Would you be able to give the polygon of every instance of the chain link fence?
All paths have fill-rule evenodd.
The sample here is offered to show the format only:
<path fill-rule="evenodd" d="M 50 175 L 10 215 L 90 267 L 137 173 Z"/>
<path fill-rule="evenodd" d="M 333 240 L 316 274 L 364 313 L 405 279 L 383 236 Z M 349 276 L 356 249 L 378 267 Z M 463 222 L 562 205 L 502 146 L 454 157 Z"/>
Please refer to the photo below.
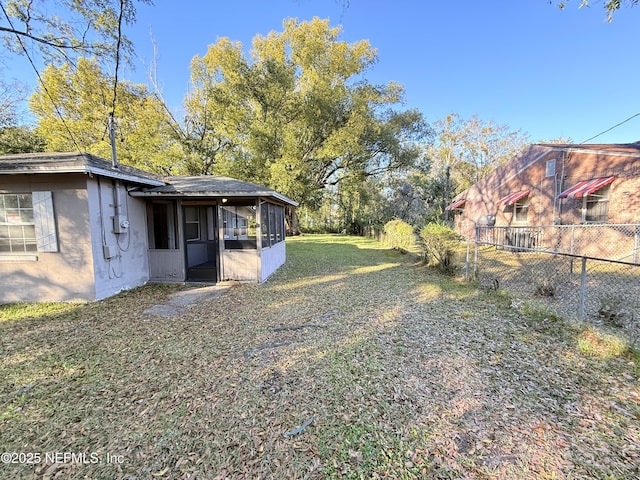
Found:
<path fill-rule="evenodd" d="M 518 301 L 533 302 L 548 311 L 569 320 L 593 322 L 624 329 L 632 342 L 640 341 L 640 224 L 618 225 L 575 225 L 540 227 L 477 227 L 476 240 L 469 245 L 466 264 L 467 275 L 472 276 L 487 288 L 505 288 Z"/>

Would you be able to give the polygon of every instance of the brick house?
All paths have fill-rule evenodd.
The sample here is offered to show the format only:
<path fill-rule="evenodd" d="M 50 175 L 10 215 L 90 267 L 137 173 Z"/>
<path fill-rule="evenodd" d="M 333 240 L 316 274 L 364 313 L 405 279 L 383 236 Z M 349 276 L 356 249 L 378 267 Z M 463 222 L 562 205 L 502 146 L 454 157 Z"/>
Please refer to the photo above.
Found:
<path fill-rule="evenodd" d="M 605 224 L 632 224 L 640 222 L 640 142 L 626 144 L 534 144 L 472 186 L 455 197 L 447 209 L 454 212 L 455 229 L 468 238 L 474 238 L 476 226 L 517 227 Z"/>

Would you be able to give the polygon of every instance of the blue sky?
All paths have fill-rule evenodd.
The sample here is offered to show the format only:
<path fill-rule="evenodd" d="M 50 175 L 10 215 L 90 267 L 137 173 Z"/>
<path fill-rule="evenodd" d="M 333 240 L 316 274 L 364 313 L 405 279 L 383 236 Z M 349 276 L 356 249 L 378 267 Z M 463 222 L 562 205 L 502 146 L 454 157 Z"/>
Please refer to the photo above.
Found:
<path fill-rule="evenodd" d="M 155 0 L 155 6 L 139 6 L 137 23 L 125 33 L 134 40 L 139 58 L 136 71 L 124 70 L 121 76 L 144 84 L 145 72 L 153 57 L 151 31 L 158 47 L 158 76 L 166 101 L 177 112 L 188 87 L 190 61 L 195 54 L 201 54 L 221 36 L 240 41 L 249 50 L 253 36 L 282 30 L 282 19 L 292 17 L 307 21 L 315 16 L 330 19 L 332 26 L 342 25 L 342 39 L 349 42 L 366 39 L 378 50 L 378 62 L 365 76 L 372 83 L 398 82 L 405 87 L 405 108 L 418 108 L 430 122 L 454 112 L 467 119 L 473 115 L 529 133 L 533 142 L 568 136 L 577 144 L 640 112 L 638 84 L 640 65 L 636 54 L 640 41 L 640 7 L 621 9 L 610 24 L 605 21 L 605 13 L 598 0 L 592 0 L 593 7 L 578 9 L 580 0 L 570 0 L 567 9 L 561 11 L 547 0 L 457 0 L 347 0 L 297 0 Z M 592 141 L 600 143 L 626 143 L 640 140 L 640 120 L 640 116 Z"/>

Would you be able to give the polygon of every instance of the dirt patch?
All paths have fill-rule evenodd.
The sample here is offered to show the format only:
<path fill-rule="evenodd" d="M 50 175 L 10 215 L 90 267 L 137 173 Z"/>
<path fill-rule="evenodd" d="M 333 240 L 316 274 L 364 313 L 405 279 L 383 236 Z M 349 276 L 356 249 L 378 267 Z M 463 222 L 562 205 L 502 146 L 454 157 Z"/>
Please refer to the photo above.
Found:
<path fill-rule="evenodd" d="M 198 302 L 204 300 L 213 300 L 218 298 L 233 285 L 230 284 L 219 284 L 202 287 L 195 287 L 170 294 L 165 303 L 155 305 L 143 311 L 143 314 L 150 315 L 154 315 L 168 318 L 180 315 L 184 313 Z"/>

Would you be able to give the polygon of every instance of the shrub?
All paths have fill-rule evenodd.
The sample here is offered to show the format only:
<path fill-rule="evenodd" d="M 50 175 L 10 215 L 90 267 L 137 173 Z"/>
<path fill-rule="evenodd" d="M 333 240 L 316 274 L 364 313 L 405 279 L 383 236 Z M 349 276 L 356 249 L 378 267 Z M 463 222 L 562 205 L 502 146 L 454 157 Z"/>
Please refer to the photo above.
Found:
<path fill-rule="evenodd" d="M 415 241 L 414 227 L 400 219 L 395 219 L 386 223 L 384 227 L 384 231 L 386 235 L 386 243 L 392 248 L 408 251 Z"/>
<path fill-rule="evenodd" d="M 620 337 L 615 335 L 603 333 L 598 331 L 593 328 L 590 328 L 582 332 L 578 340 L 578 345 L 580 352 L 586 355 L 606 359 L 623 355 L 628 351 L 628 344 Z"/>
<path fill-rule="evenodd" d="M 447 225 L 439 223 L 430 223 L 421 229 L 420 236 L 424 250 L 425 256 L 428 262 L 433 263 L 440 269 L 448 272 L 452 272 L 454 268 L 453 263 L 453 258 L 456 250 L 460 245 L 462 238 L 454 229 Z"/>

